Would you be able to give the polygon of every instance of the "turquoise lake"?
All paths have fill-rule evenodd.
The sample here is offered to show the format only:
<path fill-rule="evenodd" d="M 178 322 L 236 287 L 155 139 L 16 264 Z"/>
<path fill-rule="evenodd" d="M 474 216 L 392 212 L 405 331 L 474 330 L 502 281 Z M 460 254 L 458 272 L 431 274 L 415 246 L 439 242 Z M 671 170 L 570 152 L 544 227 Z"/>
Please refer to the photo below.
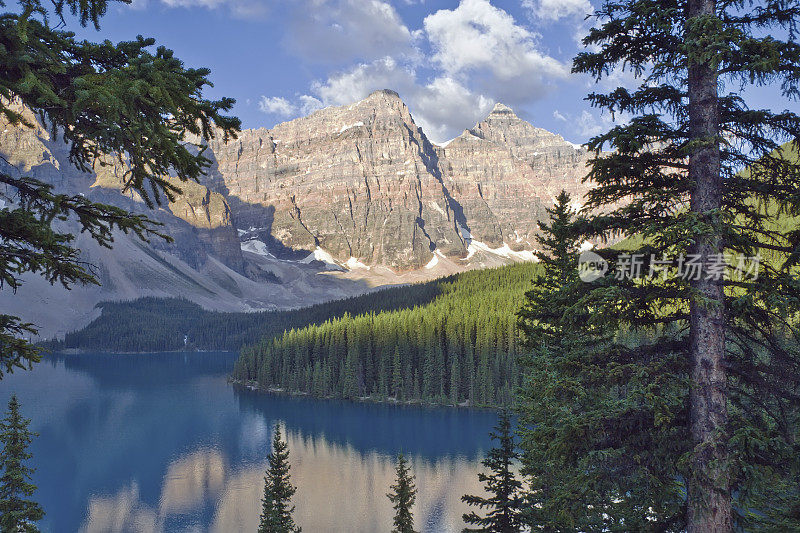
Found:
<path fill-rule="evenodd" d="M 29 372 L 18 371 L 0 381 L 0 399 L 4 413 L 11 393 L 18 394 L 24 417 L 32 419 L 31 429 L 39 434 L 32 446 L 36 498 L 47 512 L 40 529 L 53 532 L 256 532 L 266 464 L 274 423 L 288 429 L 292 479 L 297 488 L 295 519 L 305 532 L 385 532 L 391 529 L 392 510 L 386 495 L 394 477 L 394 456 L 401 451 L 410 458 L 419 491 L 415 508 L 416 529 L 425 532 L 457 532 L 464 526 L 460 515 L 469 509 L 459 500 L 464 493 L 481 493 L 477 477 L 481 458 L 490 445 L 488 433 L 497 420 L 493 412 L 458 409 L 407 407 L 267 395 L 233 387 L 226 381 L 237 355 L 229 353 L 122 354 L 86 354 L 49 357 Z"/>

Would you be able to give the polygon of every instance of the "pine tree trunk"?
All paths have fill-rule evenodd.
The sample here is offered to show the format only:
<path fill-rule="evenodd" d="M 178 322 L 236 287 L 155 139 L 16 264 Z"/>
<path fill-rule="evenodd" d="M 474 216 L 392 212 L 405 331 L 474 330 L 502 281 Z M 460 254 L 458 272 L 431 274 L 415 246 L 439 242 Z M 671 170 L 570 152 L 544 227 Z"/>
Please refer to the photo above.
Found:
<path fill-rule="evenodd" d="M 691 338 L 690 428 L 694 447 L 691 476 L 688 488 L 688 533 L 712 533 L 732 531 L 730 484 L 725 432 L 727 424 L 727 397 L 726 372 L 724 368 L 725 336 L 723 288 L 720 281 L 703 279 L 691 281 L 696 294 L 692 296 L 690 312 Z M 720 149 L 716 141 L 719 120 L 717 74 L 716 68 L 703 59 L 689 62 L 688 72 L 689 126 L 692 141 L 706 140 L 715 142 L 695 148 L 689 159 L 689 176 L 693 183 L 691 194 L 691 210 L 700 216 L 713 210 L 720 210 L 722 203 L 722 182 L 720 170 Z M 699 255 L 703 265 L 708 264 L 712 255 L 722 253 L 724 246 L 719 232 L 699 238 L 690 249 L 690 253 Z M 715 14 L 716 0 L 688 0 L 688 19 Z M 696 43 L 703 31 L 689 27 L 687 33 L 690 42 Z"/>

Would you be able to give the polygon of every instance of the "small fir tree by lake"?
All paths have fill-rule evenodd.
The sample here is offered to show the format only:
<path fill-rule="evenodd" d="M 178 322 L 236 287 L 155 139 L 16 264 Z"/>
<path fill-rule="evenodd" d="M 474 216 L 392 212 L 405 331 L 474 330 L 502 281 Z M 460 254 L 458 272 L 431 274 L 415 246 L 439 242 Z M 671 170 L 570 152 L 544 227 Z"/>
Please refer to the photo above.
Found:
<path fill-rule="evenodd" d="M 513 466 L 518 457 L 509 415 L 504 410 L 501 414 L 495 430 L 489 434 L 493 441 L 497 441 L 497 446 L 490 450 L 482 463 L 491 473 L 479 473 L 478 477 L 490 497 L 464 495 L 461 500 L 472 506 L 488 510 L 485 516 L 480 516 L 474 511 L 463 515 L 464 522 L 478 528 L 464 528 L 464 532 L 518 533 L 522 526 L 522 484 L 513 471 Z"/>
<path fill-rule="evenodd" d="M 412 510 L 415 500 L 417 492 L 414 482 L 414 477 L 411 473 L 407 461 L 402 453 L 398 455 L 396 470 L 396 482 L 390 487 L 392 492 L 386 495 L 392 503 L 395 510 L 392 533 L 417 533 L 413 528 L 413 514 Z"/>
<path fill-rule="evenodd" d="M 37 488 L 30 480 L 34 470 L 24 463 L 33 457 L 27 450 L 35 434 L 27 430 L 31 420 L 21 417 L 19 403 L 16 395 L 12 395 L 8 405 L 8 414 L 0 423 L 0 441 L 2 445 L 0 457 L 0 529 L 4 532 L 17 532 L 32 533 L 40 531 L 34 523 L 42 519 L 45 513 L 40 505 L 31 499 Z"/>
<path fill-rule="evenodd" d="M 282 438 L 279 424 L 276 424 L 271 452 L 268 457 L 269 466 L 266 473 L 265 479 L 264 496 L 262 502 L 262 511 L 258 533 L 301 533 L 301 528 L 296 525 L 292 516 L 295 508 L 291 503 L 291 499 L 297 490 L 291 483 L 288 445 Z"/>

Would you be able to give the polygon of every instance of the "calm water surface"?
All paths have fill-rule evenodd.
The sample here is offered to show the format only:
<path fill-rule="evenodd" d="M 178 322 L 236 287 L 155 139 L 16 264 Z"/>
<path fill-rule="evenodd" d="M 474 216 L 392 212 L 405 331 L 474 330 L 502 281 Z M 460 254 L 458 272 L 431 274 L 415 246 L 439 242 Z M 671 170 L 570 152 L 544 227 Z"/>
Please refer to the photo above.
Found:
<path fill-rule="evenodd" d="M 227 353 L 125 355 L 89 354 L 52 357 L 29 372 L 20 371 L 0 381 L 0 399 L 3 411 L 12 392 L 19 396 L 23 413 L 39 436 L 31 447 L 38 499 L 46 511 L 41 530 L 56 532 L 139 532 L 256 531 L 272 429 L 277 422 L 288 429 L 297 520 L 305 532 L 385 532 L 391 528 L 392 509 L 385 495 L 393 479 L 394 455 L 401 451 L 410 457 L 419 492 L 415 509 L 417 529 L 426 532 L 456 532 L 463 528 L 461 494 L 480 492 L 477 476 L 480 459 L 490 444 L 487 434 L 497 419 L 494 413 L 451 409 L 430 409 L 290 398 L 234 389 L 225 381 L 237 356 Z"/>

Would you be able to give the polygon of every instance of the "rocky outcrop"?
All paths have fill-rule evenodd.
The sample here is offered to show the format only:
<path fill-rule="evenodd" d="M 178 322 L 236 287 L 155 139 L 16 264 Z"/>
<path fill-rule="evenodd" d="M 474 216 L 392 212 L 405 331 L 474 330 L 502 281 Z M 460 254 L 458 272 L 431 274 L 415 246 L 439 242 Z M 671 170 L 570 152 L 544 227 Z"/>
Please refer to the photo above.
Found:
<path fill-rule="evenodd" d="M 513 156 L 504 145 L 483 139 L 466 130 L 462 135 L 450 142 L 446 147 L 438 148 L 444 180 L 463 209 L 464 215 L 460 223 L 462 234 L 466 237 L 483 242 L 493 247 L 499 247 L 506 243 L 516 249 L 535 249 L 536 221 L 542 216 L 544 205 L 540 196 L 539 181 L 529 165 Z"/>
<path fill-rule="evenodd" d="M 407 108 L 394 91 L 380 91 L 351 106 L 324 109 L 304 118 L 281 124 L 272 129 L 245 132 L 235 141 L 226 145 L 212 143 L 216 164 L 208 185 L 228 197 L 240 226 L 269 244 L 273 253 L 286 256 L 286 251 L 323 249 L 344 262 L 352 256 L 369 265 L 380 264 L 402 270 L 421 266 L 428 261 L 433 250 L 439 248 L 455 254 L 464 249 L 456 230 L 447 191 L 441 180 L 435 149 L 415 124 Z"/>
<path fill-rule="evenodd" d="M 245 269 L 240 242 L 229 205 L 223 196 L 194 181 L 180 182 L 181 193 L 172 201 L 162 198 L 163 206 L 153 211 L 147 210 L 138 195 L 130 192 L 123 192 L 122 174 L 118 166 L 100 168 L 88 194 L 92 198 L 121 206 L 133 211 L 142 212 L 164 225 L 161 230 L 172 238 L 172 242 L 154 238 L 150 244 L 154 248 L 177 256 L 193 268 L 201 268 L 211 255 L 218 259 L 229 268 L 242 274 Z"/>
<path fill-rule="evenodd" d="M 240 250 L 240 241 L 257 240 L 277 259 L 331 258 L 334 263 L 387 267 L 400 273 L 426 266 L 434 255 L 457 259 L 469 257 L 473 241 L 491 249 L 534 250 L 537 223 L 556 195 L 564 188 L 578 201 L 589 188 L 583 181 L 589 153 L 560 137 L 523 121 L 510 108 L 498 103 L 487 118 L 444 146 L 433 145 L 414 121 L 410 111 L 395 92 L 383 89 L 352 105 L 327 108 L 301 118 L 267 129 L 245 130 L 231 142 L 212 141 L 207 152 L 213 163 L 202 183 L 180 183 L 183 194 L 152 214 L 176 240 L 173 244 L 153 242 L 157 248 L 177 256 L 196 269 L 213 256 L 238 273 L 250 272 Z M 76 171 L 68 162 L 64 144 L 51 141 L 43 128 L 4 127 L 0 139 L 0 148 L 12 165 L 55 185 L 61 191 L 80 193 L 137 211 L 145 210 L 138 198 L 122 191 L 124 167 L 117 162 L 97 167 L 94 175 Z"/>

